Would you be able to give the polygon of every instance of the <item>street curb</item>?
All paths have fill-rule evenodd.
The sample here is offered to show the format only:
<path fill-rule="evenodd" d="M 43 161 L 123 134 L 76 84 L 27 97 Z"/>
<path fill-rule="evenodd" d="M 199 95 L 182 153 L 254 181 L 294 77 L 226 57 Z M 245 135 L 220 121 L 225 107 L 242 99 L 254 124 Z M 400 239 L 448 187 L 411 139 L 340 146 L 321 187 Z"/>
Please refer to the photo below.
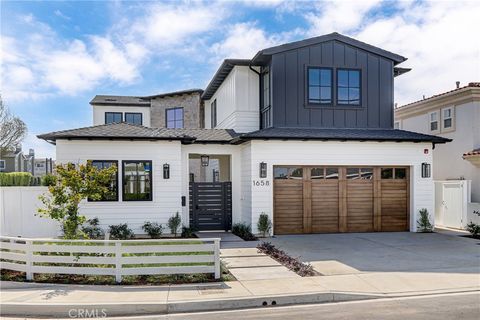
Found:
<path fill-rule="evenodd" d="M 90 315 L 97 317 L 108 316 L 108 317 L 121 316 L 156 315 L 164 314 L 209 311 L 220 311 L 250 308 L 263 308 L 277 306 L 334 302 L 383 298 L 385 295 L 360 294 L 328 292 L 300 294 L 290 295 L 275 295 L 260 297 L 253 297 L 233 298 L 221 300 L 183 301 L 164 303 L 138 303 L 134 302 L 126 303 L 84 303 L 74 304 L 58 303 L 54 304 L 38 303 L 17 303 L 13 302 L 1 304 L 1 316 L 30 317 L 36 316 L 40 317 L 61 318 L 66 318 L 74 316 L 80 318 L 79 313 L 82 312 L 85 316 Z"/>

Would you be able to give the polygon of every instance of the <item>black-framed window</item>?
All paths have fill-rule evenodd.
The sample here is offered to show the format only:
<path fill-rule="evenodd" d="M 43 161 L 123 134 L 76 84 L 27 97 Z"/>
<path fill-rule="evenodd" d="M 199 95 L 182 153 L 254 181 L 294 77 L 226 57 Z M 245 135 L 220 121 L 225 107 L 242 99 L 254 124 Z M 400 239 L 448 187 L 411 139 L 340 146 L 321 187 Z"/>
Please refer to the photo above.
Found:
<path fill-rule="evenodd" d="M 115 123 L 119 123 L 122 122 L 122 118 L 123 116 L 122 112 L 106 112 L 105 115 L 105 124 Z"/>
<path fill-rule="evenodd" d="M 174 108 L 166 109 L 166 127 L 169 128 L 184 128 L 184 111 L 183 107 L 176 107 L 178 108 Z"/>
<path fill-rule="evenodd" d="M 123 201 L 152 201 L 152 161 L 140 160 L 126 160 L 122 162 L 123 170 Z"/>
<path fill-rule="evenodd" d="M 217 125 L 217 103 L 216 98 L 211 104 L 211 128 L 215 128 Z"/>
<path fill-rule="evenodd" d="M 260 124 L 262 129 L 271 127 L 271 113 L 270 90 L 270 74 L 268 68 L 262 71 L 261 90 L 262 91 L 261 100 L 262 99 L 260 112 L 261 116 L 261 122 Z"/>
<path fill-rule="evenodd" d="M 126 113 L 125 114 L 125 122 L 132 124 L 142 125 L 143 124 L 143 120 L 142 113 L 132 113 L 128 112 Z"/>
<path fill-rule="evenodd" d="M 333 84 L 332 75 L 332 69 L 330 68 L 309 67 L 308 70 L 308 104 L 332 104 L 332 88 L 333 90 L 332 82 Z"/>
<path fill-rule="evenodd" d="M 361 97 L 361 71 L 354 69 L 337 69 L 337 105 L 360 105 Z"/>
<path fill-rule="evenodd" d="M 90 160 L 91 165 L 99 169 L 104 169 L 109 168 L 113 166 L 117 166 L 117 173 L 113 174 L 110 181 L 108 185 L 108 191 L 102 198 L 98 200 L 94 200 L 89 198 L 88 201 L 118 201 L 118 161 L 114 160 Z"/>

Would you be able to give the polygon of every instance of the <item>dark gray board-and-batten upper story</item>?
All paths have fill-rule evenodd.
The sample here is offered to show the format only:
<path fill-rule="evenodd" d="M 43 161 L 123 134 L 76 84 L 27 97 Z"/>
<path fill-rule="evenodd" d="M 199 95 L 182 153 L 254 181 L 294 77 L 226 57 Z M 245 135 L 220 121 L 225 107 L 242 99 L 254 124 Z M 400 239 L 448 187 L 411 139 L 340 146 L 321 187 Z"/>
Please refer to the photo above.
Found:
<path fill-rule="evenodd" d="M 228 134 L 231 138 L 223 136 L 222 141 L 214 139 L 210 143 L 240 143 L 247 140 L 258 139 L 283 139 L 344 140 L 413 141 L 413 142 L 428 141 L 435 143 L 446 143 L 448 139 L 393 129 L 394 98 L 393 93 L 394 77 L 411 70 L 410 69 L 395 67 L 407 58 L 336 33 L 327 35 L 290 43 L 262 50 L 257 53 L 253 59 L 228 59 L 223 62 L 204 91 L 197 89 L 175 92 L 170 94 L 188 94 L 191 90 L 201 94 L 202 101 L 211 100 L 214 95 L 230 72 L 236 66 L 247 66 L 258 73 L 254 68 L 260 69 L 259 78 L 268 73 L 269 84 L 268 109 L 264 104 L 263 86 L 264 80 L 260 79 L 260 106 L 259 111 L 261 118 L 268 114 L 268 125 L 263 121 L 259 131 L 245 134 L 236 134 L 230 130 Z M 308 88 L 308 68 L 330 69 L 331 104 L 317 104 L 309 103 Z M 338 100 L 338 74 L 342 71 L 350 70 L 359 71 L 359 105 L 339 105 Z M 80 136 L 50 133 L 38 137 L 52 142 L 57 138 L 84 139 L 85 129 Z M 133 102 L 144 105 L 153 97 L 163 97 L 158 95 L 147 97 L 133 97 L 127 104 Z M 197 139 L 193 133 L 189 131 L 184 141 L 209 143 L 203 139 Z M 104 101 L 105 96 L 96 96 L 90 104 L 115 104 Z M 119 138 L 136 139 L 136 133 L 129 137 L 119 135 Z M 114 136 L 111 132 L 104 137 L 111 140 Z M 101 135 L 95 135 L 94 139 L 100 139 Z M 140 139 L 149 139 L 145 136 Z"/>

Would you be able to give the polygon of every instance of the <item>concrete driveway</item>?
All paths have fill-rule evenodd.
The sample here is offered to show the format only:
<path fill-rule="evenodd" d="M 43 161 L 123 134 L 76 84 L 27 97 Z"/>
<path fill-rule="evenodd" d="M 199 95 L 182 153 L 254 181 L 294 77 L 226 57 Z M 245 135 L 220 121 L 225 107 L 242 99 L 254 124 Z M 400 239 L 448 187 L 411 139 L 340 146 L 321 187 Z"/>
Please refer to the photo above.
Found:
<path fill-rule="evenodd" d="M 423 234 L 419 233 L 397 232 L 393 233 L 360 233 L 338 234 L 292 235 L 278 236 L 268 240 L 294 257 L 299 257 L 302 261 L 311 263 L 317 271 L 323 275 L 329 275 L 352 274 L 370 272 L 428 272 L 480 274 L 480 241 L 468 238 L 438 233 Z"/>

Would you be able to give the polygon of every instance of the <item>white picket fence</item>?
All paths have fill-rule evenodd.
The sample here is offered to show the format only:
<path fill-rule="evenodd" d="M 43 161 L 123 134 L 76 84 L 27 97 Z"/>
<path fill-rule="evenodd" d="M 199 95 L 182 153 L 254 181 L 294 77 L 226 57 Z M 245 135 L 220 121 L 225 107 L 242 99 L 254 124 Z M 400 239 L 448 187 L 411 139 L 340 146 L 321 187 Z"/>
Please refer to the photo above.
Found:
<path fill-rule="evenodd" d="M 27 280 L 33 280 L 34 273 L 89 275 L 110 275 L 115 277 L 117 283 L 122 282 L 122 276 L 135 275 L 197 274 L 202 273 L 213 273 L 216 279 L 220 279 L 220 259 L 219 254 L 220 238 L 192 239 L 129 240 L 68 240 L 4 237 L 0 236 L 0 268 L 10 270 L 25 272 Z"/>

